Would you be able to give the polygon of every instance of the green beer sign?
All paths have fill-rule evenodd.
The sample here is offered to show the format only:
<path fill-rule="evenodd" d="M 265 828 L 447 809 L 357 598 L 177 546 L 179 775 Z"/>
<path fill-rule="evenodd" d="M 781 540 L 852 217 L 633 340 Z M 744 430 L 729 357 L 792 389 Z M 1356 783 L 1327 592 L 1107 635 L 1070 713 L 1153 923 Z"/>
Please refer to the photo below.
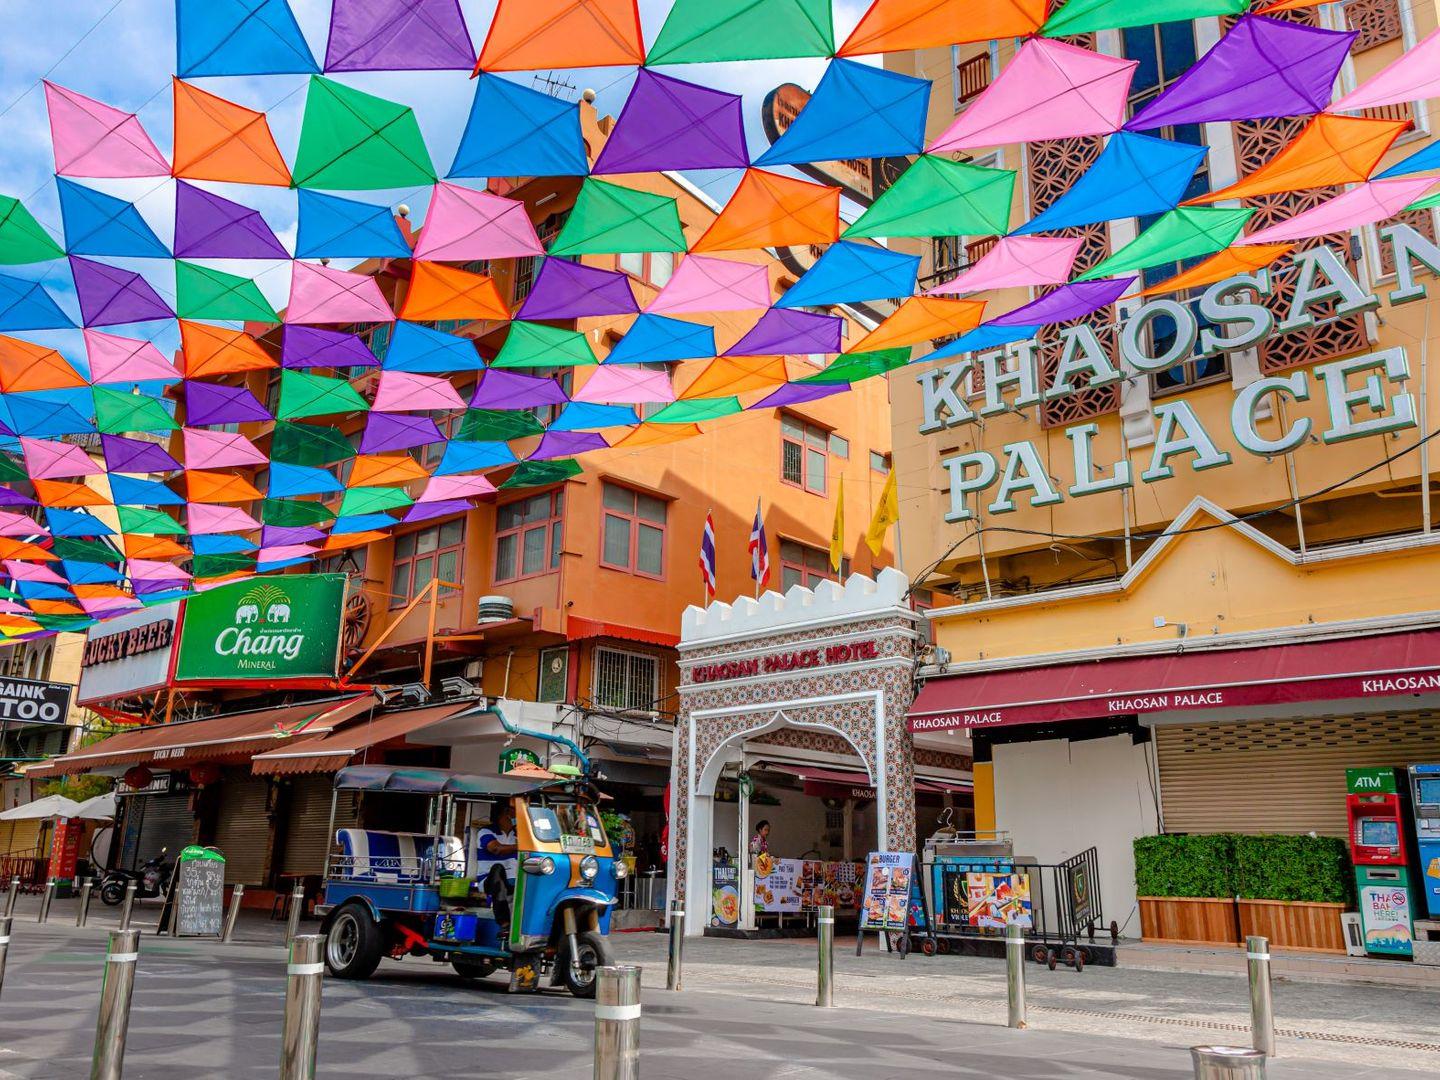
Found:
<path fill-rule="evenodd" d="M 341 574 L 287 575 L 226 584 L 196 595 L 186 602 L 175 675 L 177 681 L 333 677 L 337 675 L 346 577 Z"/>

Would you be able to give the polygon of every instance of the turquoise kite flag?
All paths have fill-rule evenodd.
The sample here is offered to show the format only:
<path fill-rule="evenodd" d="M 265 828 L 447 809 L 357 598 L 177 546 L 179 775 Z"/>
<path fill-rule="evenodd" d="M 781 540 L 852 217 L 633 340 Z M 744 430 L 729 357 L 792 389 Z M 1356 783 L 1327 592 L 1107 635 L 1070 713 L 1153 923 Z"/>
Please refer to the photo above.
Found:
<path fill-rule="evenodd" d="M 778 308 L 795 308 L 910 296 L 914 290 L 920 257 L 854 241 L 840 241 L 830 246 L 813 266 L 774 305 Z"/>
<path fill-rule="evenodd" d="M 184 505 L 186 500 L 171 489 L 162 482 L 126 476 L 122 474 L 113 473 L 109 476 L 112 500 L 116 505 L 147 506 Z"/>
<path fill-rule="evenodd" d="M 961 355 L 965 353 L 998 347 L 1031 337 L 1041 329 L 1040 325 L 1020 326 L 1011 326 L 984 324 L 964 334 L 936 351 L 911 362 L 917 364 L 932 360 Z"/>
<path fill-rule="evenodd" d="M 73 328 L 75 324 L 58 306 L 40 283 L 0 274 L 0 331 L 10 331 Z"/>
<path fill-rule="evenodd" d="M 337 535 L 387 529 L 393 527 L 398 521 L 388 514 L 378 513 L 338 516 L 331 527 L 331 533 Z"/>
<path fill-rule="evenodd" d="M 271 461 L 267 494 L 268 498 L 283 498 L 319 494 L 329 494 L 343 491 L 343 486 L 328 469 L 296 465 L 278 461 Z"/>
<path fill-rule="evenodd" d="M 296 258 L 335 258 L 410 257 L 411 251 L 389 208 L 321 193 L 310 189 L 299 189 L 298 194 L 298 227 L 296 245 Z"/>
<path fill-rule="evenodd" d="M 177 74 L 181 79 L 202 76 L 283 74 L 313 74 L 320 70 L 286 0 L 176 0 Z"/>
<path fill-rule="evenodd" d="M 191 537 L 191 546 L 196 555 L 231 554 L 252 551 L 258 547 L 255 543 L 241 536 L 225 534 L 198 534 Z"/>
<path fill-rule="evenodd" d="M 400 321 L 395 323 L 391 340 L 382 363 L 383 369 L 415 373 L 440 374 L 483 369 L 485 365 L 471 340 L 453 335 L 416 323 Z"/>
<path fill-rule="evenodd" d="M 533 176 L 586 176 L 589 166 L 580 125 L 579 106 L 484 71 L 479 75 L 469 117 L 448 177 Z"/>
<path fill-rule="evenodd" d="M 713 357 L 717 355 L 713 327 L 662 315 L 646 313 L 639 316 L 603 360 L 602 364 L 634 364 L 650 362 L 664 362 Z"/>
<path fill-rule="evenodd" d="M 1440 142 L 1432 142 L 1420 150 L 1373 177 L 1377 180 L 1403 176 L 1440 168 Z"/>
<path fill-rule="evenodd" d="M 452 441 L 447 443 L 441 460 L 433 472 L 435 476 L 452 475 L 497 466 L 513 464 L 518 460 L 506 442 L 474 442 Z"/>
<path fill-rule="evenodd" d="M 56 181 L 64 230 L 67 253 L 91 256 L 154 258 L 169 259 L 172 253 L 155 235 L 133 204 L 57 176 Z"/>
<path fill-rule="evenodd" d="M 589 430 L 615 426 L 626 426 L 638 424 L 639 420 L 634 408 L 627 406 L 573 402 L 563 407 L 556 419 L 549 424 L 547 430 L 559 432 Z"/>
<path fill-rule="evenodd" d="M 781 137 L 754 164 L 764 166 L 917 154 L 923 149 L 931 82 L 873 66 L 839 58 L 832 60 L 813 95 Z"/>
<path fill-rule="evenodd" d="M 1057 201 L 1031 220 L 1012 231 L 1017 236 L 1125 218 L 1162 213 L 1174 209 L 1187 194 L 1187 188 L 1207 148 L 1123 131 L 1113 135 L 1096 161 Z"/>

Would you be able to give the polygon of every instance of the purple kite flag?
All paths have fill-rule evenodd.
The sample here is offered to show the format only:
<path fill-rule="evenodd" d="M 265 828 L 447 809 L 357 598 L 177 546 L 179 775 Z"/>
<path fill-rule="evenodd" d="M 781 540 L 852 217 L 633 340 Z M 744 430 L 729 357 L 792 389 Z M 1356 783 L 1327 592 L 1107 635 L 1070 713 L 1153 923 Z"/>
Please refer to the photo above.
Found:
<path fill-rule="evenodd" d="M 174 245 L 174 256 L 183 258 L 290 259 L 289 255 L 258 211 L 233 202 L 181 181 L 177 181 Z"/>
<path fill-rule="evenodd" d="M 627 275 L 620 271 L 608 270 L 558 258 L 545 258 L 531 290 L 516 315 L 516 319 L 537 320 L 551 319 L 560 320 L 586 317 L 637 313 L 639 309 Z"/>
<path fill-rule="evenodd" d="M 458 0 L 334 0 L 324 71 L 451 70 L 470 70 L 477 60 Z"/>
<path fill-rule="evenodd" d="M 1284 117 L 1319 113 L 1329 104 L 1336 75 L 1347 58 L 1356 32 L 1333 31 L 1257 16 L 1243 16 L 1215 46 L 1124 126 L 1127 131 L 1145 131 L 1171 125 Z"/>
<path fill-rule="evenodd" d="M 633 173 L 667 170 L 748 167 L 749 159 L 744 136 L 741 96 L 690 83 L 641 68 L 614 128 L 591 170 L 595 174 Z"/>
<path fill-rule="evenodd" d="M 412 523 L 460 512 L 468 511 L 473 508 L 469 500 L 457 499 L 417 503 L 410 507 L 401 519 L 402 523 Z"/>
<path fill-rule="evenodd" d="M 609 444 L 598 432 L 564 431 L 546 431 L 534 451 L 527 456 L 526 460 L 538 461 L 567 457 L 594 450 L 607 448 Z"/>
<path fill-rule="evenodd" d="M 783 407 L 806 403 L 850 390 L 850 383 L 840 382 L 836 383 L 788 383 L 782 386 L 749 408 L 754 409 Z"/>
<path fill-rule="evenodd" d="M 515 372 L 491 368 L 484 373 L 469 403 L 469 407 L 499 410 L 512 409 L 527 409 L 540 406 L 565 404 L 570 400 L 557 380 L 547 377 L 523 375 Z"/>
<path fill-rule="evenodd" d="M 363 341 L 351 334 L 328 329 L 290 324 L 284 327 L 282 340 L 281 361 L 283 367 L 294 369 L 316 367 L 378 366 L 380 361 Z"/>
<path fill-rule="evenodd" d="M 1065 322 L 1086 316 L 1115 302 L 1136 281 L 1136 274 L 1127 277 L 1074 283 L 1062 286 L 1035 300 L 988 322 L 988 326 L 1029 326 Z"/>
<path fill-rule="evenodd" d="M 359 453 L 365 454 L 404 450 L 443 441 L 444 437 L 431 417 L 394 413 L 371 413 L 367 418 L 367 423 L 358 446 Z"/>
<path fill-rule="evenodd" d="M 727 356 L 754 356 L 823 353 L 838 353 L 841 348 L 842 318 L 799 310 L 774 308 L 767 311 L 754 326 L 734 346 L 724 351 Z"/>
<path fill-rule="evenodd" d="M 8 487 L 0 487 L 0 506 L 34 506 L 39 504 L 35 500 Z"/>
<path fill-rule="evenodd" d="M 114 473 L 146 473 L 172 471 L 182 469 L 180 463 L 156 443 L 143 441 L 122 436 L 102 434 L 100 438 L 107 471 Z"/>
<path fill-rule="evenodd" d="M 185 384 L 186 424 L 193 427 L 234 423 L 271 421 L 275 418 L 246 387 L 214 384 L 187 380 Z"/>
<path fill-rule="evenodd" d="M 312 526 L 291 526 L 287 527 L 264 525 L 261 531 L 261 547 L 278 547 L 324 540 L 328 535 L 325 531 Z"/>
<path fill-rule="evenodd" d="M 85 327 L 118 325 L 175 318 L 174 313 L 140 274 L 119 268 L 70 255 L 69 260 Z"/>

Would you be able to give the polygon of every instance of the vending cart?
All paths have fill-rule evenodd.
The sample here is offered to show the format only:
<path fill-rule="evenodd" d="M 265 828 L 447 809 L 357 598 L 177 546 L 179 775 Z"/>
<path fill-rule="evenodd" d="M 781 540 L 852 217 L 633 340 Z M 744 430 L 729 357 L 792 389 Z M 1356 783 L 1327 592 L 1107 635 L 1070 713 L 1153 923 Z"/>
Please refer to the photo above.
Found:
<path fill-rule="evenodd" d="M 1347 768 L 1347 808 L 1348 830 L 1366 953 L 1374 956 L 1409 959 L 1413 952 L 1413 930 L 1411 869 L 1415 864 L 1410 855 L 1406 817 L 1409 789 L 1393 767 Z"/>

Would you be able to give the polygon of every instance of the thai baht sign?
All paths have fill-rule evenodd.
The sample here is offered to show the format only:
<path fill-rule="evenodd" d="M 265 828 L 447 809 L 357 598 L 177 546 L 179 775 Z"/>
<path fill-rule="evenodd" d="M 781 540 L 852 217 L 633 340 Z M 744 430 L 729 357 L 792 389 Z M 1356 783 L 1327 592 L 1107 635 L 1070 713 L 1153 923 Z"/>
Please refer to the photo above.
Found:
<path fill-rule="evenodd" d="M 1216 283 L 1190 299 L 1153 298 L 1125 309 L 1119 319 L 1120 363 L 1114 363 L 1092 327 L 1084 323 L 1058 329 L 1058 364 L 1041 364 L 1039 343 L 1033 338 L 968 353 L 918 374 L 922 395 L 921 434 L 937 434 L 1114 383 L 1126 386 L 1194 358 L 1251 351 L 1267 339 L 1314 327 L 1318 320 L 1371 313 L 1382 302 L 1359 282 L 1342 255 L 1323 245 L 1295 253 L 1281 273 L 1294 278 L 1291 299 L 1277 312 L 1262 302 L 1278 289 L 1270 270 L 1239 274 Z M 1150 404 L 1155 426 L 1143 440 L 1126 440 L 1139 459 L 1098 461 L 1094 443 L 1101 430 L 1095 422 L 1076 423 L 1062 430 L 1071 461 L 1052 463 L 1033 440 L 1018 438 L 996 449 L 976 449 L 942 458 L 951 498 L 947 521 L 974 519 L 978 508 L 992 515 L 1013 512 L 1022 505 L 1041 506 L 1168 479 L 1181 467 L 1202 471 L 1231 464 L 1232 454 L 1220 446 L 1185 397 L 1168 397 Z M 1392 347 L 1285 372 L 1235 381 L 1228 427 L 1239 452 L 1266 457 L 1286 454 L 1310 441 L 1328 444 L 1419 429 L 1417 373 L 1404 347 Z M 1397 273 L 1388 300 L 1392 307 L 1423 299 L 1427 290 L 1420 273 L 1440 274 L 1440 248 L 1407 224 L 1382 228 L 1380 242 L 1389 249 Z M 1280 432 L 1262 431 L 1259 421 L 1276 398 L 1324 403 L 1319 420 L 1294 416 Z"/>
<path fill-rule="evenodd" d="M 342 574 L 286 575 L 229 583 L 197 594 L 186 602 L 175 674 L 176 680 L 197 681 L 333 677 L 337 674 L 346 576 Z"/>

